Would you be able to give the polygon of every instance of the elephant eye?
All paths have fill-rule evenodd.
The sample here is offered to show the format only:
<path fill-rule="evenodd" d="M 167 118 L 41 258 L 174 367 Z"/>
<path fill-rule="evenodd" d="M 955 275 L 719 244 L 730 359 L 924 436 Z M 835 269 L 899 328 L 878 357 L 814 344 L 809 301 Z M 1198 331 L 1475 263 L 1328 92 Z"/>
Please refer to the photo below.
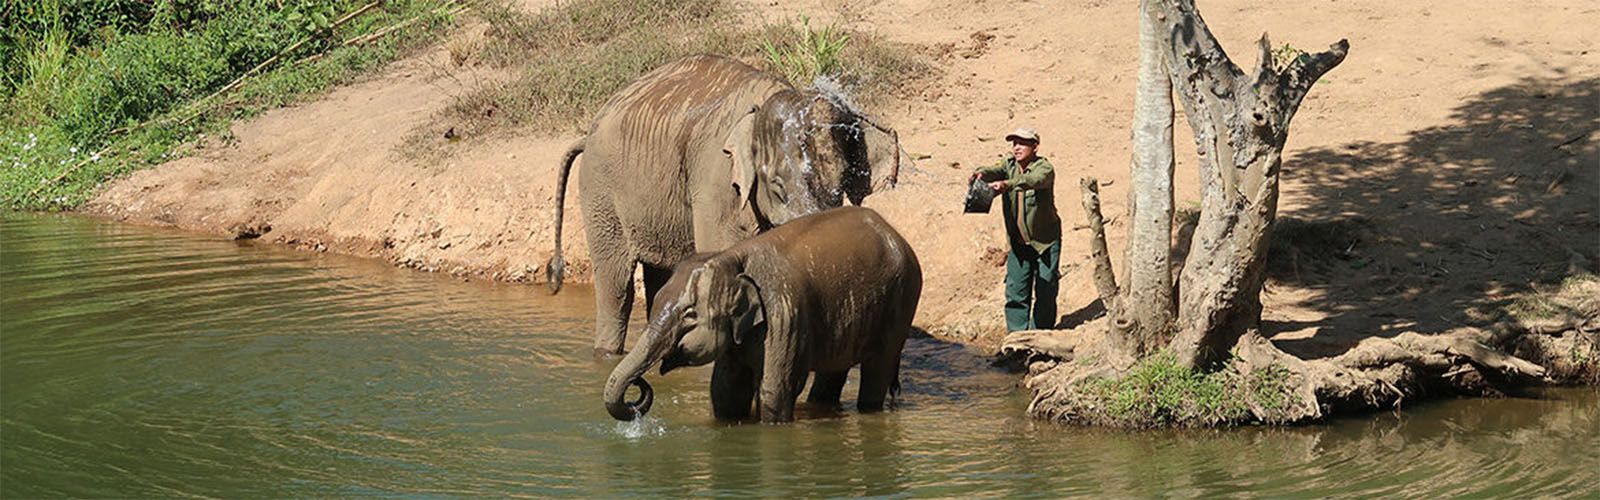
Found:
<path fill-rule="evenodd" d="M 781 200 L 786 200 L 787 198 L 784 182 L 781 177 L 773 176 L 770 181 L 770 187 L 772 190 L 774 196 Z"/>
<path fill-rule="evenodd" d="M 693 308 L 689 308 L 684 311 L 682 318 L 682 323 L 686 326 L 693 326 L 697 324 L 698 320 L 698 316 L 696 312 Z"/>

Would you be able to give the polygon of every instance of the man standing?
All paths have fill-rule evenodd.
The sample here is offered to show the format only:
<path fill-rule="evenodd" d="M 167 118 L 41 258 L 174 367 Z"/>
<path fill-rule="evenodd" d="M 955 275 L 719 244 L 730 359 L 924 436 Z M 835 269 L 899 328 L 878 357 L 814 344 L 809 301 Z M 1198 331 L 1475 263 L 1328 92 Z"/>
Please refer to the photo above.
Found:
<path fill-rule="evenodd" d="M 984 180 L 997 195 L 1003 197 L 1002 209 L 1010 248 L 1007 258 L 1005 313 L 1008 331 L 1053 328 L 1056 322 L 1056 301 L 1059 285 L 1060 221 L 1053 199 L 1054 170 L 1048 160 L 1036 155 L 1040 137 L 1032 128 L 1020 128 L 1005 137 L 1011 145 L 1011 156 L 993 166 L 981 168 L 972 174 L 971 180 Z"/>

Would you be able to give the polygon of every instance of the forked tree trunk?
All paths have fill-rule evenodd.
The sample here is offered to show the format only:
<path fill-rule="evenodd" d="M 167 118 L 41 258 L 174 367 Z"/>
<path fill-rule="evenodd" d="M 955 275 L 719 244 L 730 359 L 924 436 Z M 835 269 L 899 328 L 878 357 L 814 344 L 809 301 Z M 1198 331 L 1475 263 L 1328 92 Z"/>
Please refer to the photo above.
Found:
<path fill-rule="evenodd" d="M 1151 0 L 1162 3 L 1167 14 L 1163 22 L 1171 36 L 1168 55 L 1171 80 L 1184 104 L 1195 137 L 1202 188 L 1201 211 L 1179 285 L 1178 330 L 1170 345 L 1181 363 L 1191 367 L 1213 364 L 1246 332 L 1258 326 L 1261 309 L 1259 297 L 1264 277 L 1266 243 L 1277 208 L 1281 154 L 1292 117 L 1315 80 L 1344 60 L 1349 45 L 1343 39 L 1315 56 L 1300 52 L 1280 66 L 1275 63 L 1270 43 L 1265 33 L 1258 42 L 1260 61 L 1252 79 L 1231 62 L 1194 7 L 1193 0 Z"/>
<path fill-rule="evenodd" d="M 1140 39 L 1141 54 L 1132 139 L 1129 246 L 1125 254 L 1126 277 L 1116 297 L 1103 298 L 1115 321 L 1113 339 L 1139 356 L 1164 347 L 1174 351 L 1182 365 L 1196 367 L 1216 361 L 1244 332 L 1258 325 L 1266 239 L 1276 211 L 1278 170 L 1290 120 L 1312 83 L 1342 60 L 1349 45 L 1343 40 L 1317 55 L 1303 54 L 1277 68 L 1266 35 L 1261 38 L 1261 63 L 1253 80 L 1230 61 L 1189 0 L 1142 0 Z M 1202 188 L 1201 214 L 1176 291 L 1171 272 L 1173 87 L 1183 100 L 1195 138 Z M 1097 282 L 1112 279 L 1096 275 Z"/>

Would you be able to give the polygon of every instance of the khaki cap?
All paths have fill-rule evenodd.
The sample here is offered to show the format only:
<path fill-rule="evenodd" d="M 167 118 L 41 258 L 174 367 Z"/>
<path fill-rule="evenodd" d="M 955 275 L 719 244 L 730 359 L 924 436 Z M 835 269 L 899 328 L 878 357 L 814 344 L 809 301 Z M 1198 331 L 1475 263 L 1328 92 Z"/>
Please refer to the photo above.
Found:
<path fill-rule="evenodd" d="M 1018 140 L 1023 140 L 1036 143 L 1041 142 L 1037 133 L 1033 128 L 1022 127 L 1017 129 L 1004 138 L 1009 142 L 1014 142 Z"/>

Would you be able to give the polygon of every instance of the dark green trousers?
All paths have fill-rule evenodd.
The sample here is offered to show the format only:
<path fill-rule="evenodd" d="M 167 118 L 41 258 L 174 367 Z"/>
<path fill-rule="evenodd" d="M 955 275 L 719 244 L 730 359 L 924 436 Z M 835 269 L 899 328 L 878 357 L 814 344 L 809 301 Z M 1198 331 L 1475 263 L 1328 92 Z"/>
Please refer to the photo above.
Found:
<path fill-rule="evenodd" d="M 1061 243 L 1058 239 L 1042 252 L 1037 251 L 1031 246 L 1013 244 L 1007 258 L 1005 315 L 1008 331 L 1053 328 L 1056 322 L 1056 301 L 1059 288 L 1059 263 Z"/>

